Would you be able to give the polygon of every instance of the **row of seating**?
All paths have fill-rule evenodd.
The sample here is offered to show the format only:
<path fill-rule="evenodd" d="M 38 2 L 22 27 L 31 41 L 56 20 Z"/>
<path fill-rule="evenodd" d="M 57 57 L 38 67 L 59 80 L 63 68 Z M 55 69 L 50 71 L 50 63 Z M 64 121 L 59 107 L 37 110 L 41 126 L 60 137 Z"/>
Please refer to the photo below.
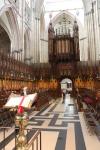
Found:
<path fill-rule="evenodd" d="M 61 96 L 62 95 L 58 93 L 61 93 L 55 90 L 41 90 L 43 91 L 39 91 L 38 94 L 36 102 L 32 105 L 35 105 L 36 109 L 39 110 L 44 106 L 48 104 L 49 104 L 50 101 L 57 98 Z"/>
<path fill-rule="evenodd" d="M 87 107 L 88 108 L 84 109 L 84 118 L 86 122 L 86 123 L 89 133 L 94 134 L 96 134 L 99 140 L 100 140 L 100 99 L 99 95 L 98 98 L 96 97 L 97 93 L 97 91 L 93 91 L 88 89 L 79 89 L 79 93 L 78 93 L 80 96 L 80 103 L 83 103 L 81 104 L 85 103 Z"/>
<path fill-rule="evenodd" d="M 93 109 L 86 109 L 84 112 L 84 117 L 87 127 L 88 130 L 90 134 L 96 134 L 99 140 L 100 140 L 100 123 L 97 118 L 97 112 Z M 91 111 L 92 111 L 92 112 L 91 113 Z M 99 119 L 100 119 L 100 118 L 99 117 Z"/>
<path fill-rule="evenodd" d="M 94 130 L 96 126 L 91 116 L 91 112 L 90 114 L 89 110 L 85 110 L 84 113 L 84 119 L 85 119 L 88 130 L 90 133 L 94 133 Z"/>
<path fill-rule="evenodd" d="M 42 91 L 38 92 L 38 94 L 37 99 L 35 105 L 37 110 L 39 110 L 44 106 L 48 104 L 51 99 L 52 98 L 48 95 L 48 91 Z"/>
<path fill-rule="evenodd" d="M 11 91 L 7 90 L 9 91 L 3 90 L 1 90 L 0 93 L 0 108 L 2 108 L 5 104 L 6 103 L 8 98 L 11 93 Z"/>
<path fill-rule="evenodd" d="M 3 107 L 5 103 L 6 103 L 8 98 L 10 94 L 9 92 L 4 93 L 6 92 L 2 93 L 1 94 L 0 104 L 2 105 L 0 109 L 0 126 L 3 127 L 7 126 L 7 127 L 14 123 L 15 116 L 16 112 L 15 111 L 11 111 L 11 109 L 7 109 Z M 61 96 L 59 91 L 53 90 L 40 90 L 42 91 L 38 91 L 38 93 L 37 100 L 33 103 L 33 107 L 37 108 L 35 109 L 38 110 L 39 110 L 46 105 L 49 104 L 50 101 L 59 97 L 60 96 Z M 23 94 L 22 92 L 21 95 Z M 20 94 L 20 91 L 19 92 Z"/>
<path fill-rule="evenodd" d="M 2 108 L 1 110 L 0 108 L 0 127 L 9 127 L 14 123 L 16 111 L 9 109 Z"/>
<path fill-rule="evenodd" d="M 79 99 L 80 103 L 84 103 L 83 102 L 87 104 L 85 105 L 90 105 L 95 109 L 99 108 L 97 107 L 99 104 L 100 100 L 99 93 L 97 96 L 98 91 L 91 90 L 82 88 L 80 89 L 79 89 L 76 95 L 76 98 Z"/>

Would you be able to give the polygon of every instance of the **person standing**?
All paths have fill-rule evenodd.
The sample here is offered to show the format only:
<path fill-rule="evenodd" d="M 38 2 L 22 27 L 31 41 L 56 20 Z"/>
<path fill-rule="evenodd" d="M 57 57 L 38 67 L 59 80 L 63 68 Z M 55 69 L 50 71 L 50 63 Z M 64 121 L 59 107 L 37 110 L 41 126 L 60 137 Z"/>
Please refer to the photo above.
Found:
<path fill-rule="evenodd" d="M 66 91 L 66 89 L 63 89 L 62 92 L 62 99 L 63 99 L 62 103 L 66 102 L 65 101 Z"/>

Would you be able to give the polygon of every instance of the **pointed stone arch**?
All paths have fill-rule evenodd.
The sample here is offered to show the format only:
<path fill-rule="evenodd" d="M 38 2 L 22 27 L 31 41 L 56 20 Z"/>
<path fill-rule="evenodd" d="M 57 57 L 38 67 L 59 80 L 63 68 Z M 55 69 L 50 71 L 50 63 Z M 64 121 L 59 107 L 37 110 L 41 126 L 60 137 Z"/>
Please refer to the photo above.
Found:
<path fill-rule="evenodd" d="M 17 19 L 17 16 L 15 11 L 14 8 L 13 9 L 11 5 L 4 5 L 1 10 L 0 13 L 0 24 L 3 25 L 3 26 L 8 34 L 10 38 L 11 42 L 11 51 L 17 50 L 21 48 L 21 43 L 20 34 L 19 27 Z"/>
<path fill-rule="evenodd" d="M 80 33 L 83 33 L 84 28 L 83 27 L 83 26 L 79 20 L 73 15 L 69 12 L 67 11 L 63 11 L 61 12 L 54 17 L 51 21 L 52 21 L 52 25 L 55 26 L 55 25 L 64 14 L 69 18 L 69 20 L 73 22 L 74 24 L 74 20 L 76 20 L 80 29 Z"/>
<path fill-rule="evenodd" d="M 7 54 L 9 54 L 11 49 L 11 41 L 9 36 L 5 29 L 1 26 L 3 25 L 0 25 L 0 52 Z"/>
<path fill-rule="evenodd" d="M 72 22 L 72 27 L 73 25 L 75 20 L 76 20 L 79 27 L 79 40 L 80 54 L 80 60 L 82 60 L 83 54 L 84 53 L 83 48 L 84 47 L 82 42 L 81 39 L 85 37 L 85 33 L 86 31 L 82 24 L 81 23 L 74 15 L 67 11 L 63 11 L 58 14 L 51 20 L 53 27 L 58 23 L 61 17 L 63 17 L 64 14 L 68 19 L 69 20 Z M 86 46 L 86 50 L 87 52 L 87 48 Z"/>

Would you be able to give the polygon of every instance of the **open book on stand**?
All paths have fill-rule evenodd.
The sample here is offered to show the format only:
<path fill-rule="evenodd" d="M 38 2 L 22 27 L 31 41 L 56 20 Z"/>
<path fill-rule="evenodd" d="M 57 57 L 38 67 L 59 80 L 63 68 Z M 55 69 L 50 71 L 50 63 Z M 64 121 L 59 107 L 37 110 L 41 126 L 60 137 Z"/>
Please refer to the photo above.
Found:
<path fill-rule="evenodd" d="M 13 107 L 23 106 L 25 108 L 29 108 L 27 109 L 31 108 L 32 104 L 35 102 L 37 95 L 37 93 L 33 93 L 35 94 L 31 94 L 23 96 L 13 94 L 11 95 L 10 96 L 8 99 L 7 103 L 3 106 L 6 108 L 13 108 L 11 107 L 15 108 Z"/>

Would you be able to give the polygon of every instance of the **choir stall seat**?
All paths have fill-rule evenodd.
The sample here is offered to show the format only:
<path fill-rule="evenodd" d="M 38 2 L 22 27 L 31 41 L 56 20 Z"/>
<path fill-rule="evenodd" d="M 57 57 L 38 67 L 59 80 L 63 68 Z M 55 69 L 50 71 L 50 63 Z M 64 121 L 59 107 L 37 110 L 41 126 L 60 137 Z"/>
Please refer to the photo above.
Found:
<path fill-rule="evenodd" d="M 36 99 L 35 105 L 37 110 L 39 110 L 45 106 L 49 104 L 50 101 L 55 99 L 56 100 L 59 96 L 58 91 L 54 90 L 49 90 L 51 91 L 47 90 L 42 91 L 38 92 L 37 101 Z"/>
<path fill-rule="evenodd" d="M 90 133 L 95 134 L 96 134 L 99 140 L 100 140 L 100 123 L 97 117 L 97 113 L 95 109 L 90 105 L 89 105 L 87 110 L 84 111 L 84 116 L 86 123 L 88 129 Z"/>
<path fill-rule="evenodd" d="M 0 109 L 0 127 L 8 127 L 13 125 L 14 124 L 15 114 L 16 114 L 15 111 L 11 111 L 10 109 L 1 108 L 3 109 Z"/>

